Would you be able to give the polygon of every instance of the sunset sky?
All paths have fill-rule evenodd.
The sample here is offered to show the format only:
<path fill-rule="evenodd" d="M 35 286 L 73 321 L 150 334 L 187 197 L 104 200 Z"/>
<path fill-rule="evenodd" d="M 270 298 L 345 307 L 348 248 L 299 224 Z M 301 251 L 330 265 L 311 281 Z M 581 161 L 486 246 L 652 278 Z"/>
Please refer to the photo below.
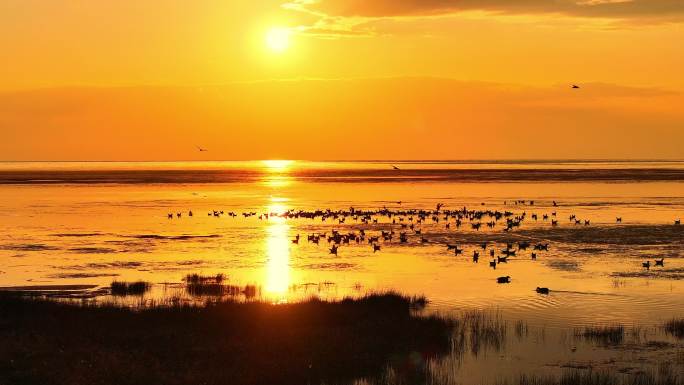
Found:
<path fill-rule="evenodd" d="M 150 160 L 290 158 L 311 159 L 684 158 L 684 0 L 279 0 L 249 1 L 7 0 L 0 2 L 0 49 L 3 53 L 0 78 L 0 160 Z M 209 152 L 197 152 L 196 145 L 208 148 Z"/>

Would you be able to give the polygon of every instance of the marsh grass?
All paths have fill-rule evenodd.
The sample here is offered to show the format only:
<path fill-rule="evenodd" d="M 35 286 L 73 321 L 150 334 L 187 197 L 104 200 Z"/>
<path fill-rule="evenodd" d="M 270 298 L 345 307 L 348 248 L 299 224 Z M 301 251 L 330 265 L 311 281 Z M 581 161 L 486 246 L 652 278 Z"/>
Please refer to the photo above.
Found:
<path fill-rule="evenodd" d="M 194 297 L 221 297 L 228 296 L 235 297 L 240 295 L 244 295 L 246 299 L 251 299 L 256 297 L 259 291 L 257 287 L 253 285 L 242 286 L 221 284 L 219 283 L 203 282 L 205 283 L 199 283 L 187 284 L 186 289 L 187 293 Z"/>
<path fill-rule="evenodd" d="M 502 319 L 499 313 L 494 313 L 483 311 L 469 311 L 463 313 L 460 317 L 456 318 L 452 340 L 452 353 L 460 355 L 469 350 L 473 355 L 477 356 L 482 349 L 492 349 L 499 352 L 505 344 L 508 326 Z"/>
<path fill-rule="evenodd" d="M 238 286 L 223 284 L 226 279 L 225 275 L 220 273 L 215 275 L 206 276 L 194 273 L 196 274 L 189 274 L 183 279 L 186 283 L 186 292 L 192 296 L 199 297 L 221 297 L 227 295 L 231 295 L 233 296 L 238 294 L 242 291 Z"/>
<path fill-rule="evenodd" d="M 520 376 L 516 381 L 511 381 L 499 382 L 499 385 L 682 385 L 683 383 L 681 378 L 674 374 L 669 366 L 663 365 L 655 372 L 639 372 L 635 374 L 626 374 L 604 371 L 582 370 L 574 370 L 565 372 L 558 376 L 542 376 L 531 374 L 525 374 Z"/>
<path fill-rule="evenodd" d="M 375 378 L 393 367 L 411 371 L 420 370 L 413 363 L 416 356 L 426 362 L 449 352 L 451 335 L 455 322 L 444 317 L 418 315 L 413 299 L 394 293 L 383 293 L 333 302 L 311 299 L 303 302 L 279 305 L 255 301 L 219 300 L 200 305 L 195 303 L 168 303 L 164 306 L 132 308 L 83 301 L 67 303 L 7 295 L 0 296 L 0 373 L 0 383 L 17 384 L 170 384 L 292 384 L 347 383 L 359 378 Z"/>
<path fill-rule="evenodd" d="M 609 325 L 605 326 L 588 326 L 582 329 L 575 329 L 574 335 L 593 342 L 608 345 L 615 345 L 620 344 L 624 341 L 625 333 L 625 329 L 623 325 Z"/>
<path fill-rule="evenodd" d="M 527 323 L 521 320 L 520 320 L 516 322 L 515 327 L 515 333 L 517 338 L 520 339 L 527 337 L 528 333 L 528 327 Z"/>
<path fill-rule="evenodd" d="M 468 312 L 465 317 L 465 321 L 470 325 L 470 329 L 471 351 L 476 355 L 482 345 L 494 347 L 497 351 L 501 349 L 507 333 L 507 327 L 506 322 L 502 320 L 499 314 L 492 316 L 480 311 Z"/>
<path fill-rule="evenodd" d="M 113 281 L 110 285 L 110 291 L 113 296 L 127 296 L 132 295 L 141 296 L 150 290 L 151 286 L 150 282 L 141 281 L 129 282 L 117 281 Z"/>
<path fill-rule="evenodd" d="M 680 319 L 673 319 L 666 322 L 664 326 L 665 331 L 670 334 L 680 339 L 684 338 L 684 318 Z"/>

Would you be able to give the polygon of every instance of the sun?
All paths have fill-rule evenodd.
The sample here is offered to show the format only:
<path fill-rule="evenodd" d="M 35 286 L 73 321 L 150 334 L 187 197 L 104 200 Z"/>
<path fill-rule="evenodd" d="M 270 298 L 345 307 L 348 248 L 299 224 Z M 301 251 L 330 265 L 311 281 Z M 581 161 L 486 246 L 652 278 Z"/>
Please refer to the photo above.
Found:
<path fill-rule="evenodd" d="M 286 28 L 280 27 L 273 27 L 267 31 L 265 38 L 266 44 L 269 49 L 274 52 L 279 53 L 286 51 L 290 44 L 290 30 Z"/>

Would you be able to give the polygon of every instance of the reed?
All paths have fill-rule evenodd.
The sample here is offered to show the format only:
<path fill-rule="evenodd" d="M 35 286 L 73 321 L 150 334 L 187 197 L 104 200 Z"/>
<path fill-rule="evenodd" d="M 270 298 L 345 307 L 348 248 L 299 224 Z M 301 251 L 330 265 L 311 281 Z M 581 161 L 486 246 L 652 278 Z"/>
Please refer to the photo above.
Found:
<path fill-rule="evenodd" d="M 623 342 L 625 334 L 625 329 L 623 325 L 609 325 L 607 326 L 589 326 L 582 329 L 575 329 L 575 335 L 591 341 L 607 345 L 615 345 L 620 344 Z"/>
<path fill-rule="evenodd" d="M 667 332 L 678 338 L 684 338 L 684 318 L 679 319 L 672 319 L 665 323 L 664 327 L 666 332 Z"/>
<path fill-rule="evenodd" d="M 587 370 L 577 370 L 567 371 L 558 376 L 543 376 L 531 374 L 523 374 L 515 381 L 509 381 L 499 382 L 499 385 L 682 385 L 683 381 L 667 366 L 663 366 L 655 372 L 650 371 L 640 372 L 633 374 L 624 374 L 615 372 Z"/>
<path fill-rule="evenodd" d="M 129 282 L 117 281 L 113 281 L 110 285 L 110 290 L 112 295 L 117 296 L 127 296 L 132 295 L 141 296 L 150 290 L 151 286 L 150 282 L 141 281 Z"/>
<path fill-rule="evenodd" d="M 220 384 L 289 384 L 348 383 L 356 379 L 380 376 L 390 367 L 412 367 L 417 352 L 426 361 L 448 353 L 454 321 L 443 317 L 419 315 L 415 310 L 414 299 L 394 293 L 378 293 L 359 298 L 329 302 L 313 298 L 299 303 L 276 305 L 259 301 L 217 300 L 201 305 L 194 302 L 172 302 L 157 306 L 133 308 L 90 302 L 57 302 L 36 298 L 0 295 L 0 377 L 0 383 L 19 384 L 144 384 L 161 383 L 170 385 L 193 383 Z"/>

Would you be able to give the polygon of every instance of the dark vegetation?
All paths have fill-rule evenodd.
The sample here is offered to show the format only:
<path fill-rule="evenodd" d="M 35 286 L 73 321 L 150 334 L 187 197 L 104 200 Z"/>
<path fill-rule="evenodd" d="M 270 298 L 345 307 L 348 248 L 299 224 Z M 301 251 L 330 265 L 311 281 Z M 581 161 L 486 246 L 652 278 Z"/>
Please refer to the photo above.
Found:
<path fill-rule="evenodd" d="M 611 325 L 607 326 L 590 326 L 580 329 L 575 330 L 575 335 L 591 341 L 607 345 L 616 345 L 623 342 L 625 335 L 625 328 L 621 325 Z"/>
<path fill-rule="evenodd" d="M 574 370 L 566 372 L 559 376 L 522 375 L 517 381 L 509 382 L 503 382 L 499 385 L 680 385 L 684 382 L 674 374 L 670 368 L 666 366 L 662 366 L 657 372 L 640 372 L 634 375 L 630 375 L 604 371 L 582 370 Z"/>
<path fill-rule="evenodd" d="M 8 294 L 0 296 L 0 384 L 117 384 L 292 384 L 347 383 L 358 378 L 377 378 L 389 367 L 410 377 L 412 373 L 424 373 L 424 363 L 432 357 L 437 357 L 450 351 L 455 322 L 441 317 L 416 315 L 413 300 L 393 293 L 386 293 L 334 302 L 313 299 L 300 303 L 277 305 L 256 301 L 211 301 L 203 305 L 173 304 L 133 309 L 89 302 L 59 302 Z"/>
<path fill-rule="evenodd" d="M 244 297 L 250 299 L 256 297 L 258 293 L 258 288 L 254 285 L 247 285 L 243 287 L 234 285 L 230 285 L 223 283 L 227 280 L 224 274 L 218 274 L 210 276 L 205 276 L 198 274 L 188 274 L 185 278 L 187 293 L 195 297 L 213 297 L 234 296 L 244 295 Z"/>
<path fill-rule="evenodd" d="M 113 281 L 110 286 L 111 294 L 115 296 L 121 296 L 136 295 L 141 296 L 151 289 L 151 283 L 143 281 L 129 282 L 117 281 Z"/>
<path fill-rule="evenodd" d="M 665 323 L 664 327 L 666 332 L 667 332 L 678 338 L 684 338 L 684 319 L 673 319 Z"/>

